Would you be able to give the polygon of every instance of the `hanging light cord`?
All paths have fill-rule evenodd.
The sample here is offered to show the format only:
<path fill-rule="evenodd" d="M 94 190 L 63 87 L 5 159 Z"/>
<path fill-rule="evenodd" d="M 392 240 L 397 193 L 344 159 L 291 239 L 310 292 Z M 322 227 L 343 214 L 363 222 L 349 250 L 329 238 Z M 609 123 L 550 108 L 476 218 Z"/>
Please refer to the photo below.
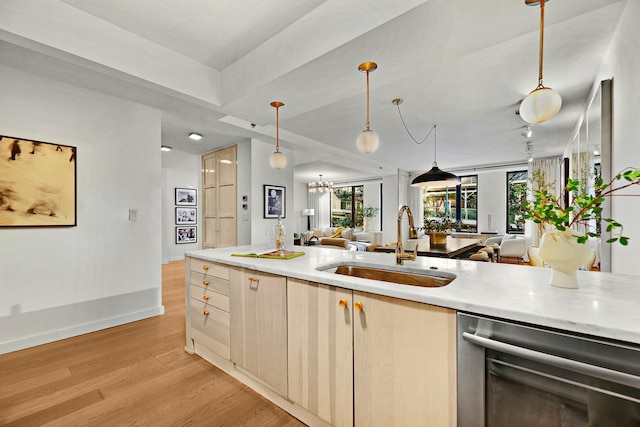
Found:
<path fill-rule="evenodd" d="M 540 88 L 543 87 L 543 50 L 544 28 L 544 12 L 545 4 L 546 0 L 541 0 L 540 3 L 541 10 L 540 14 L 540 34 L 539 57 L 539 83 L 538 87 Z"/>
<path fill-rule="evenodd" d="M 276 106 L 276 152 L 279 152 L 279 106 Z"/>
<path fill-rule="evenodd" d="M 370 105 L 369 96 L 369 70 L 366 70 L 366 130 L 370 130 L 369 109 L 369 103 Z"/>
<path fill-rule="evenodd" d="M 395 102 L 395 100 L 394 99 L 394 104 L 396 104 L 398 111 L 400 117 L 404 127 L 408 134 L 415 143 L 419 145 L 425 142 L 430 135 L 432 131 L 436 128 L 436 125 L 433 126 L 428 133 L 419 143 L 411 133 L 408 128 L 401 113 L 400 108 L 399 106 L 400 102 Z"/>

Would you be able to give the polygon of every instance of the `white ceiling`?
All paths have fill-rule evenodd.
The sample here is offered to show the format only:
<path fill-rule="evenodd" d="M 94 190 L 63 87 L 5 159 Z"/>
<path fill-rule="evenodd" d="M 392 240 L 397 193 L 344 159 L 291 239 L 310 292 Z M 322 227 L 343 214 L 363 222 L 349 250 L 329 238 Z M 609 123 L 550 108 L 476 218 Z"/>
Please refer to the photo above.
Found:
<path fill-rule="evenodd" d="M 0 63 L 130 99 L 162 110 L 162 144 L 197 154 L 255 136 L 273 143 L 275 114 L 270 101 L 283 101 L 286 105 L 280 109 L 280 140 L 284 154 L 295 164 L 296 181 L 316 180 L 319 173 L 334 181 L 394 174 L 397 168 L 420 173 L 430 168 L 433 160 L 433 135 L 421 146 L 408 137 L 391 99 L 404 98 L 401 110 L 411 133 L 421 141 L 434 123 L 438 124 L 437 162 L 443 170 L 458 170 L 480 165 L 521 162 L 526 158 L 524 137 L 520 133 L 525 123 L 516 113 L 519 101 L 537 85 L 539 8 L 526 6 L 523 0 L 403 0 L 266 0 L 24 0 L 14 2 L 0 1 Z M 28 43 L 2 24 L 3 8 L 18 9 L 29 21 L 48 20 L 45 7 L 74 8 L 76 19 L 99 20 L 123 32 L 150 41 L 219 72 L 219 102 L 198 100 L 116 71 L 107 63 L 85 62 L 55 47 L 60 35 L 50 35 L 52 49 L 45 49 L 47 34 L 36 43 Z M 545 7 L 544 83 L 563 95 L 563 108 L 550 122 L 533 126 L 534 156 L 543 157 L 562 154 L 584 109 L 623 8 L 624 0 L 550 0 Z M 356 151 L 355 140 L 365 126 L 365 75 L 356 69 L 364 61 L 375 61 L 379 68 L 371 74 L 371 128 L 381 136 L 378 152 L 364 156 Z M 204 134 L 204 139 L 196 144 L 185 138 L 191 130 Z M 66 31 L 62 21 L 56 31 Z"/>

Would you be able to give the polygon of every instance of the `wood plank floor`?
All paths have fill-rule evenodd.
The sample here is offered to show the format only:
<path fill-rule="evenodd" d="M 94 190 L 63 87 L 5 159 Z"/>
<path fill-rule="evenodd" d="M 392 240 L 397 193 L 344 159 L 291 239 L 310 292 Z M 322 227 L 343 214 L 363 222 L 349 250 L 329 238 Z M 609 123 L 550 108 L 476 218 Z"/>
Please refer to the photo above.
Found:
<path fill-rule="evenodd" d="M 281 426 L 304 426 L 301 422 L 253 391 L 199 357 L 184 352 L 185 336 L 184 261 L 177 261 L 163 266 L 163 293 L 164 315 L 48 344 L 6 354 L 0 356 L 0 426 Z"/>

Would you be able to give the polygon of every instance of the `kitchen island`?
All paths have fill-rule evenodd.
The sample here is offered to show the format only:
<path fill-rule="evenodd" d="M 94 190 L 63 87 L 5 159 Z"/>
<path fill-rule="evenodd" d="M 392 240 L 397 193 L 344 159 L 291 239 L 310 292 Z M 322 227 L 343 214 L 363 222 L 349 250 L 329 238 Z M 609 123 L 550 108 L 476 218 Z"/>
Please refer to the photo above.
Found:
<path fill-rule="evenodd" d="M 304 251 L 306 255 L 293 259 L 285 260 L 233 257 L 231 253 L 256 253 L 267 252 L 266 246 L 255 245 L 188 252 L 187 256 L 303 280 L 430 304 L 478 314 L 486 315 L 618 340 L 640 343 L 640 277 L 598 272 L 578 271 L 579 289 L 565 289 L 549 286 L 550 269 L 518 265 L 478 262 L 440 258 L 419 257 L 414 261 L 405 261 L 404 269 L 428 270 L 434 267 L 439 271 L 453 273 L 458 277 L 443 288 L 421 288 L 343 276 L 321 271 L 322 267 L 329 268 L 340 263 L 353 261 L 376 266 L 395 266 L 395 255 L 366 252 L 346 251 L 309 247 L 292 247 L 296 250 Z"/>
<path fill-rule="evenodd" d="M 237 378 L 310 425 L 414 425 L 416 419 L 427 425 L 456 425 L 456 312 L 464 312 L 640 344 L 640 315 L 636 308 L 640 295 L 636 277 L 592 272 L 577 272 L 581 287 L 575 291 L 548 286 L 551 270 L 534 267 L 423 257 L 396 267 L 394 254 L 348 251 L 309 247 L 292 247 L 306 255 L 286 260 L 239 257 L 230 254 L 268 252 L 264 245 L 187 252 L 187 351 L 196 353 Z M 341 263 L 457 276 L 449 285 L 433 288 L 418 287 L 341 275 L 332 272 Z"/>

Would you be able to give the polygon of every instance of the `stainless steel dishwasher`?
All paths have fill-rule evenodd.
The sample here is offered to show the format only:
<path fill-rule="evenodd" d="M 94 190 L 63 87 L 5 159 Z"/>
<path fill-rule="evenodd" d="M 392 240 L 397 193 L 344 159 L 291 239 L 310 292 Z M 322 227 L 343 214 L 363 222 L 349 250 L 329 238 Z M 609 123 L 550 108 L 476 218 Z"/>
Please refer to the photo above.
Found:
<path fill-rule="evenodd" d="M 609 340 L 474 315 L 458 313 L 458 427 L 576 427 L 580 426 L 599 427 L 640 427 L 640 345 Z"/>

